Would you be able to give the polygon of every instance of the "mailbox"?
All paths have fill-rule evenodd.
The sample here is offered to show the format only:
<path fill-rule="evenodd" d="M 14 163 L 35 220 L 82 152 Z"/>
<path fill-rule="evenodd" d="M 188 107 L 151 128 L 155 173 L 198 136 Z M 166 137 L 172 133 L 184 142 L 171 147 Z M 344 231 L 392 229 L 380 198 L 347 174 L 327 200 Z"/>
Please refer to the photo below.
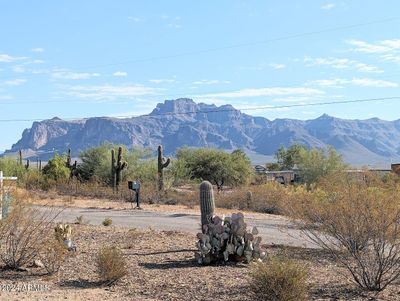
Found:
<path fill-rule="evenodd" d="M 137 181 L 128 181 L 128 189 L 129 189 L 135 192 L 136 207 L 137 209 L 141 209 L 140 204 L 140 186 L 141 186 L 139 182 Z M 134 201 L 133 199 L 132 202 Z"/>

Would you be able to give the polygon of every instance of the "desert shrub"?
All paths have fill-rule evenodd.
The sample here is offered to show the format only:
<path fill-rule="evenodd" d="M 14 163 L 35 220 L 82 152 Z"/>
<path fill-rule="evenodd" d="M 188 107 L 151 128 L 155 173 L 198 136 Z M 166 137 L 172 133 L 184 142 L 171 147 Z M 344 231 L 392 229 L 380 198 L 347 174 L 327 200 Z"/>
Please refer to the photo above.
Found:
<path fill-rule="evenodd" d="M 105 218 L 102 223 L 104 227 L 105 226 L 110 226 L 112 223 L 112 219 L 110 218 Z"/>
<path fill-rule="evenodd" d="M 149 181 L 155 181 L 157 173 L 155 160 L 150 159 L 151 151 L 139 149 L 129 150 L 123 145 L 115 145 L 107 143 L 100 146 L 90 148 L 79 154 L 82 162 L 79 166 L 79 175 L 83 181 L 90 181 L 108 185 L 111 183 L 111 149 L 118 149 L 118 147 L 122 147 L 123 156 L 123 160 L 127 162 L 127 167 L 123 173 L 123 182 L 128 178 L 133 179 L 138 179 L 142 182 Z"/>
<path fill-rule="evenodd" d="M 343 173 L 338 173 L 322 180 L 319 184 L 318 193 L 310 194 L 308 199 L 303 199 L 291 204 L 288 212 L 311 240 L 322 248 L 330 252 L 337 262 L 346 268 L 351 278 L 362 288 L 374 291 L 381 291 L 400 277 L 400 185 L 392 183 L 386 183 L 373 175 L 366 173 L 357 177 Z"/>
<path fill-rule="evenodd" d="M 115 247 L 105 247 L 100 249 L 97 255 L 96 262 L 98 272 L 100 279 L 106 283 L 106 284 L 110 285 L 123 277 L 127 274 L 126 262 L 121 251 Z"/>
<path fill-rule="evenodd" d="M 299 171 L 299 175 L 302 182 L 309 185 L 316 182 L 323 177 L 331 175 L 344 170 L 346 166 L 341 156 L 336 152 L 334 148 L 330 146 L 327 150 L 314 148 L 310 150 L 302 149 L 299 150 L 299 161 L 298 165 Z"/>
<path fill-rule="evenodd" d="M 191 179 L 207 180 L 216 185 L 219 191 L 224 185 L 230 185 L 235 186 L 248 183 L 253 175 L 253 169 L 249 159 L 241 150 L 236 150 L 231 153 L 228 153 L 222 150 L 202 148 L 196 149 L 183 148 L 177 151 L 177 160 L 182 162 L 176 163 L 184 166 L 180 168 L 184 170 L 189 174 Z"/>
<path fill-rule="evenodd" d="M 312 191 L 308 191 L 301 186 L 285 186 L 275 182 L 270 182 L 260 185 L 254 185 L 228 191 L 226 191 L 215 196 L 217 207 L 232 209 L 249 210 L 265 213 L 274 214 L 282 214 L 287 203 L 297 202 L 301 199 L 304 199 L 308 194 L 312 194 Z"/>
<path fill-rule="evenodd" d="M 20 178 L 27 172 L 24 166 L 19 164 L 19 163 L 16 157 L 10 157 L 6 156 L 8 157 L 1 157 L 0 160 L 0 170 L 3 171 L 3 175 L 6 176 L 16 176 Z"/>
<path fill-rule="evenodd" d="M 32 262 L 38 255 L 42 247 L 48 239 L 50 233 L 52 233 L 52 223 L 59 213 L 54 209 L 49 209 L 41 211 L 31 207 L 25 203 L 20 201 L 14 201 L 12 210 L 7 218 L 0 220 L 0 257 L 6 267 L 13 269 L 18 269 Z"/>
<path fill-rule="evenodd" d="M 74 223 L 79 225 L 86 224 L 88 222 L 84 217 L 83 215 L 79 215 L 81 216 L 77 216 Z"/>
<path fill-rule="evenodd" d="M 53 158 L 49 160 L 47 164 L 43 169 L 43 173 L 47 178 L 52 179 L 56 181 L 61 181 L 66 180 L 69 178 L 70 174 L 70 170 L 66 166 L 66 158 L 57 154 L 55 154 Z"/>
<path fill-rule="evenodd" d="M 68 254 L 68 251 L 64 244 L 58 240 L 53 238 L 49 238 L 43 245 L 39 253 L 39 258 L 43 264 L 48 274 L 53 274 L 58 272 L 61 266 L 65 260 Z"/>
<path fill-rule="evenodd" d="M 275 301 L 308 301 L 307 272 L 303 266 L 291 260 L 282 258 L 274 258 L 274 257 L 265 262 L 257 262 L 252 264 L 250 268 L 250 288 L 256 300 Z"/>
<path fill-rule="evenodd" d="M 43 173 L 38 170 L 36 170 L 32 169 L 25 173 L 21 179 L 21 181 L 20 181 L 26 189 L 31 190 L 39 189 L 40 190 L 47 191 L 53 187 L 55 186 L 56 182 L 55 180 L 45 176 Z"/>

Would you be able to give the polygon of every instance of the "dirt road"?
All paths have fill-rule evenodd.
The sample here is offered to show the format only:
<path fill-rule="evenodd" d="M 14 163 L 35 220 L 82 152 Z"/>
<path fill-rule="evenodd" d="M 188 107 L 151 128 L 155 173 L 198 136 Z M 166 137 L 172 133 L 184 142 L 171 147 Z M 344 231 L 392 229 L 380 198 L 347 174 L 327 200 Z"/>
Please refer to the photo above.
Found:
<path fill-rule="evenodd" d="M 83 216 L 88 223 L 94 225 L 100 225 L 105 218 L 112 218 L 112 226 L 124 227 L 147 228 L 151 227 L 158 230 L 172 230 L 196 234 L 200 230 L 200 216 L 192 213 L 162 212 L 157 212 L 142 210 L 126 210 L 104 209 L 65 208 L 57 218 L 57 222 L 66 222 L 71 223 L 75 222 L 78 216 Z M 270 215 L 260 218 L 246 218 L 246 222 L 249 227 L 256 226 L 266 244 L 271 244 L 304 247 L 316 247 L 305 239 L 301 232 L 297 229 L 285 218 Z"/>

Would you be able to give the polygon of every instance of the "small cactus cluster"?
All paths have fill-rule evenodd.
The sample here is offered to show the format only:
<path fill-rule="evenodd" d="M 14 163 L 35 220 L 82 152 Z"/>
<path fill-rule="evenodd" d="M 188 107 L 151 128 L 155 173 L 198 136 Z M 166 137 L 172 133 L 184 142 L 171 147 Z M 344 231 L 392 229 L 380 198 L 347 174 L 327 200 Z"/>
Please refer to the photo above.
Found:
<path fill-rule="evenodd" d="M 205 225 L 203 228 L 203 233 L 197 233 L 198 242 L 196 244 L 198 250 L 195 254 L 196 259 L 199 264 L 205 265 L 217 262 L 232 260 L 238 262 L 244 262 L 248 263 L 254 260 L 263 260 L 266 255 L 261 246 L 261 236 L 256 236 L 258 233 L 257 227 L 253 227 L 251 232 L 248 232 L 244 220 L 244 215 L 241 213 L 234 214 L 230 217 L 224 217 L 214 216 L 209 224 Z"/>
<path fill-rule="evenodd" d="M 54 229 L 55 231 L 55 237 L 58 241 L 63 242 L 65 247 L 70 251 L 76 251 L 76 247 L 75 245 L 72 241 L 72 228 L 70 225 L 66 224 L 62 224 L 60 223 L 59 225 L 58 223 Z"/>
<path fill-rule="evenodd" d="M 247 226 L 244 220 L 244 215 L 241 213 L 234 214 L 230 217 L 225 217 L 221 218 L 214 215 L 214 210 L 215 206 L 213 190 L 211 183 L 207 181 L 203 181 L 200 185 L 200 205 L 201 213 L 202 233 L 197 234 L 198 241 L 196 244 L 198 251 L 194 254 L 198 263 L 206 265 L 215 262 L 232 260 L 242 262 L 249 262 L 253 260 L 261 260 L 265 258 L 266 254 L 262 249 L 260 245 L 261 241 L 261 237 L 256 237 L 258 231 L 255 226 L 250 233 L 247 230 Z"/>

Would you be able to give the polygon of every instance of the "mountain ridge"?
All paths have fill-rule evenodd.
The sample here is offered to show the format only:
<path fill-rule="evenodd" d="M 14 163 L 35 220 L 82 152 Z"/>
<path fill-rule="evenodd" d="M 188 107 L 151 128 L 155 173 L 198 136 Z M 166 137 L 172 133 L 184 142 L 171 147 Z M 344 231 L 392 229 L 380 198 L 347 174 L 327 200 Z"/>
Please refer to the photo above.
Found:
<path fill-rule="evenodd" d="M 89 147 L 96 146 L 106 142 L 123 144 L 129 147 L 142 147 L 155 149 L 158 144 L 163 144 L 167 154 L 172 154 L 180 147 L 211 147 L 229 150 L 240 148 L 247 152 L 270 156 L 282 145 L 287 147 L 295 143 L 300 143 L 310 147 L 326 148 L 329 144 L 335 147 L 348 163 L 362 165 L 388 166 L 393 161 L 400 161 L 400 120 L 388 121 L 377 118 L 351 120 L 338 118 L 324 114 L 315 119 L 302 120 L 283 118 L 272 120 L 243 113 L 230 105 L 217 106 L 212 104 L 197 103 L 187 97 L 158 103 L 150 114 L 132 118 L 94 117 L 70 121 L 66 121 L 57 117 L 33 123 L 32 127 L 23 131 L 21 139 L 5 152 L 12 153 L 21 149 L 34 154 L 55 151 L 63 153 L 70 147 L 75 155 Z"/>

